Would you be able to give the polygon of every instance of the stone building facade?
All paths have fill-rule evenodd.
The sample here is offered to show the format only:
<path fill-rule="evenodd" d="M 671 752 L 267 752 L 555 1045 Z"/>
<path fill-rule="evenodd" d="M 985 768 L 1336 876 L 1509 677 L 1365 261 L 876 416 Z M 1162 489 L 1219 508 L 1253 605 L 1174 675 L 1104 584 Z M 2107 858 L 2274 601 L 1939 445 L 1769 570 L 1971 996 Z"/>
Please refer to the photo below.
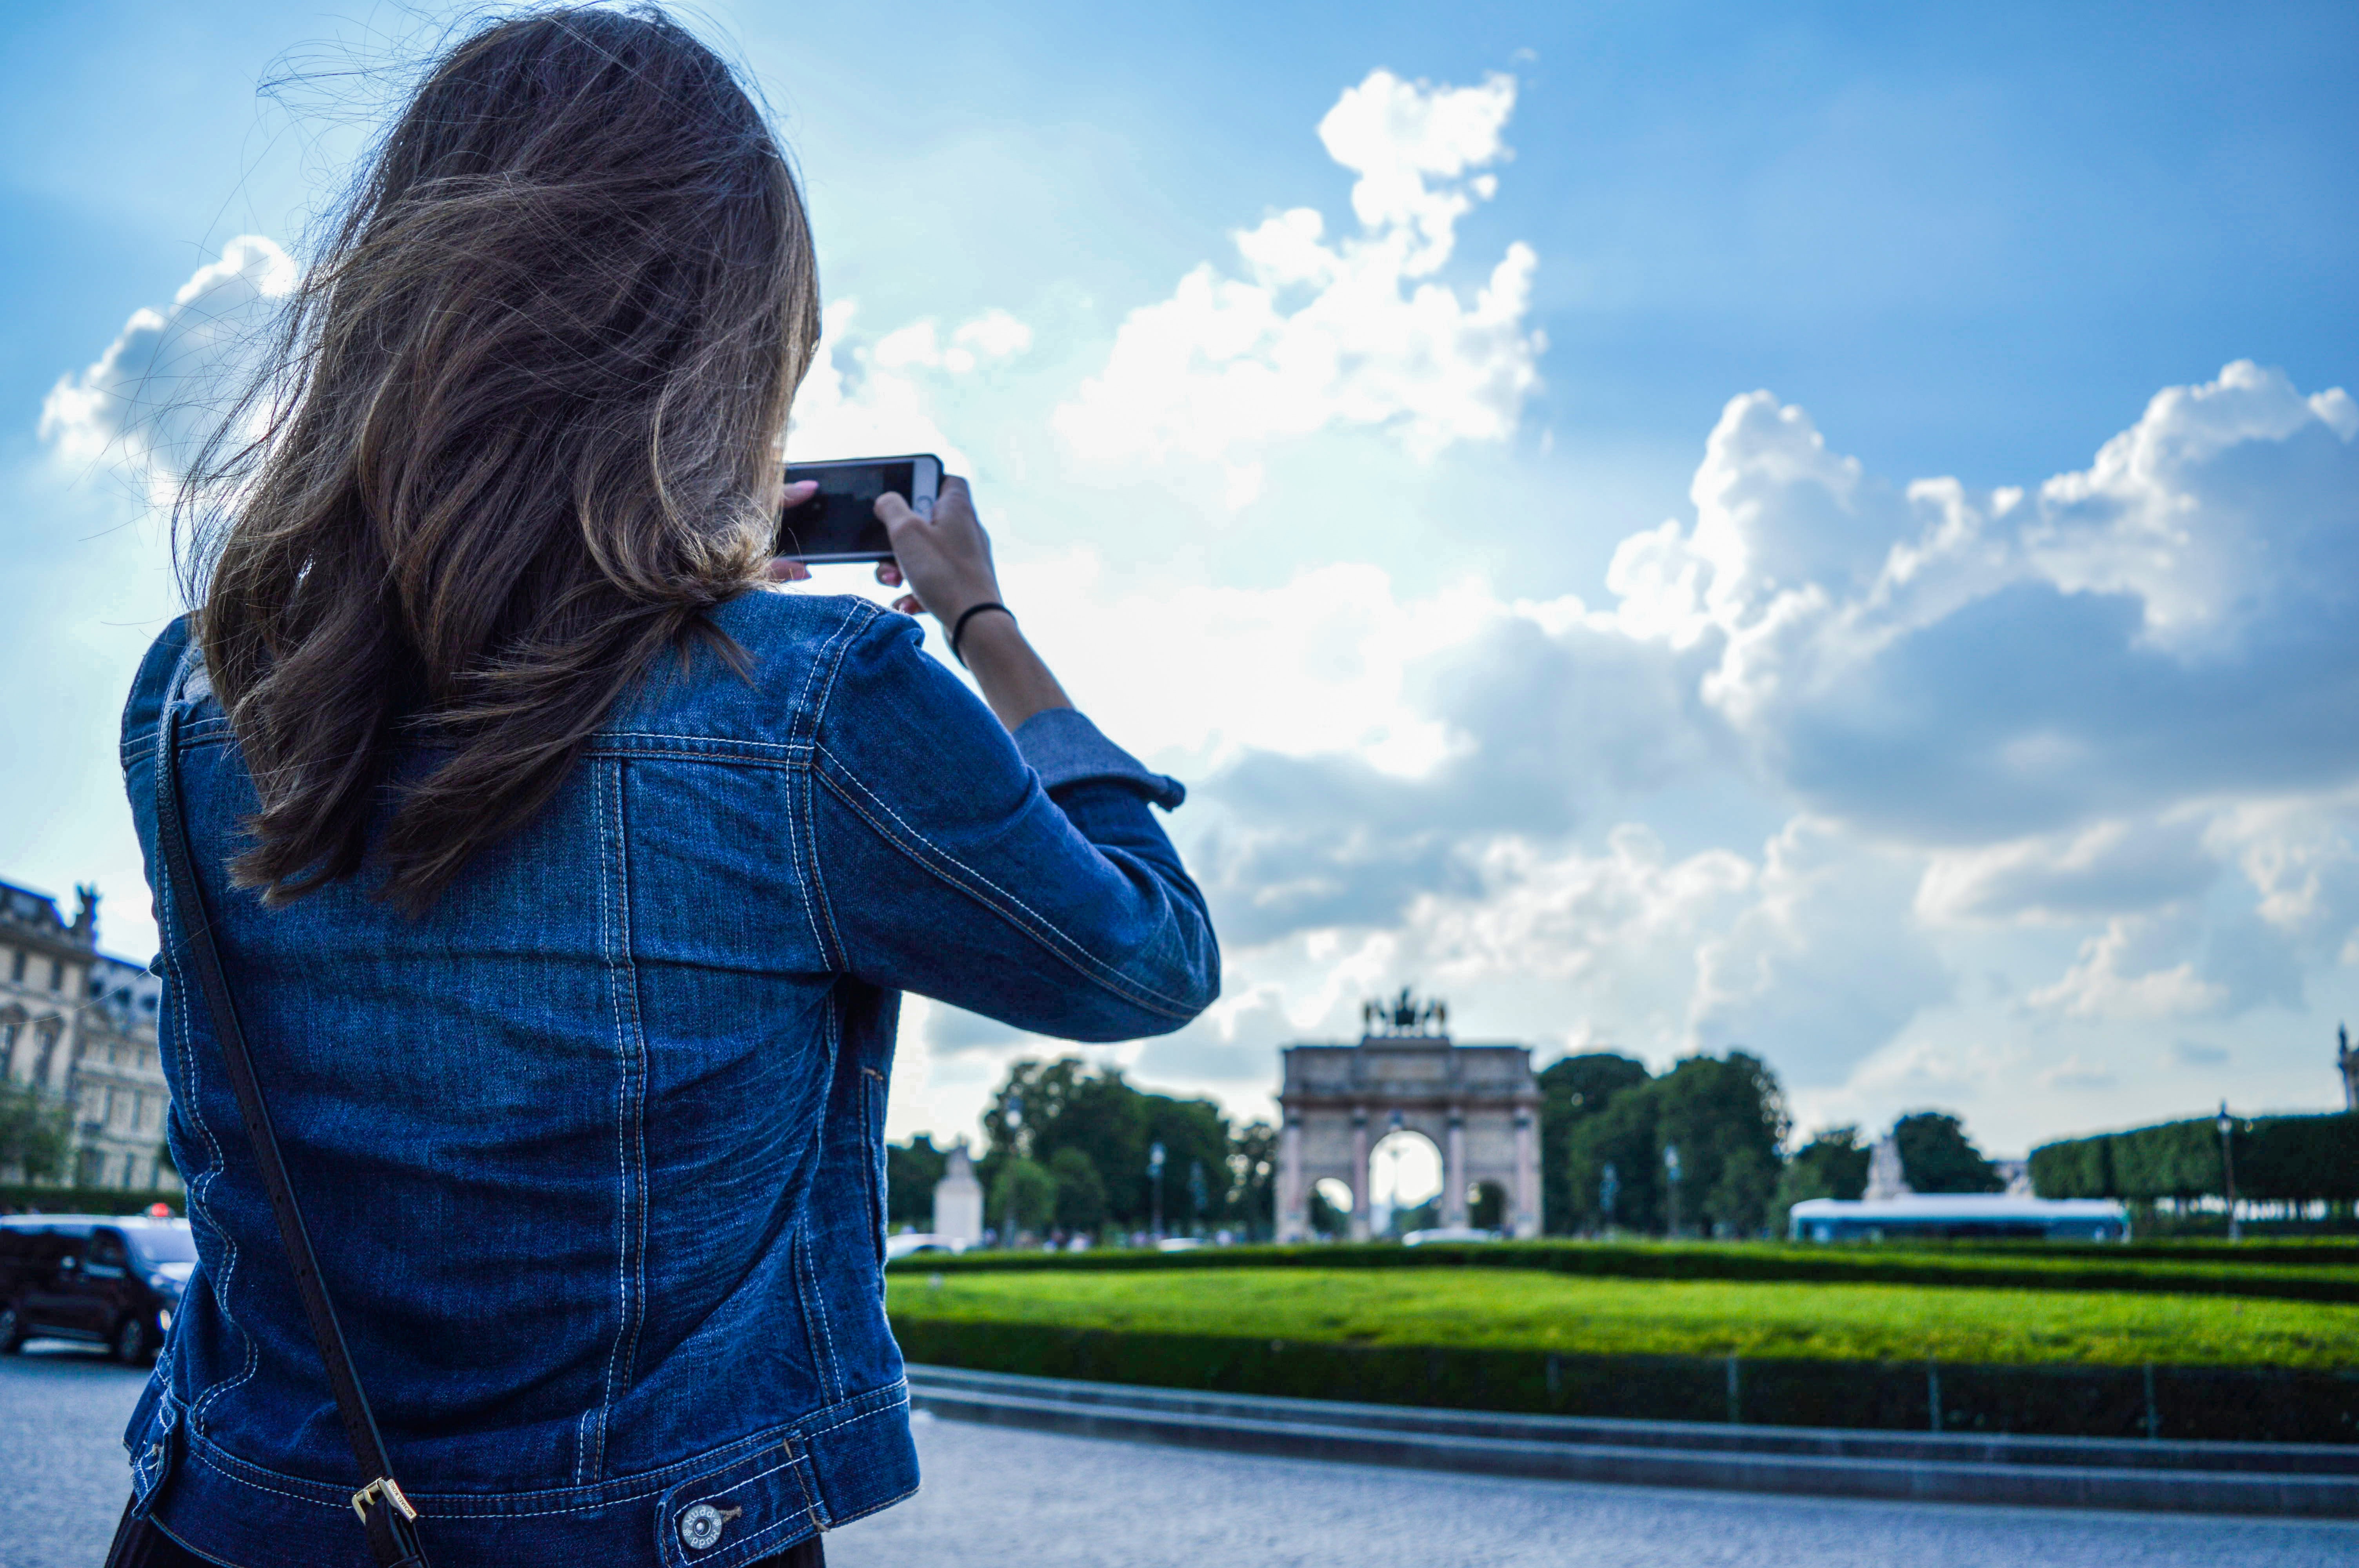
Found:
<path fill-rule="evenodd" d="M 78 887 L 75 916 L 68 923 L 52 898 L 21 887 L 0 882 L 0 1077 L 38 1090 L 71 1109 L 75 1145 L 62 1179 L 78 1184 L 132 1189 L 176 1188 L 179 1183 L 162 1156 L 169 1092 L 157 1047 L 160 982 L 144 968 L 97 950 L 97 892 Z M 0 1170 L 0 1179 L 20 1179 L 21 1172 Z"/>

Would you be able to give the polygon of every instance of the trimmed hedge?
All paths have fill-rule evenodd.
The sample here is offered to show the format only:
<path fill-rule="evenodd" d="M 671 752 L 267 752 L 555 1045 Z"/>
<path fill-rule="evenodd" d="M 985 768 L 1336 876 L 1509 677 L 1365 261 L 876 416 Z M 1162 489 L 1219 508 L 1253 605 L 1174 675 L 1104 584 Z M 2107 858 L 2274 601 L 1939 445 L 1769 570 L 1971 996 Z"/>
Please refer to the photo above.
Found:
<path fill-rule="evenodd" d="M 2305 1244 L 2185 1245 L 2154 1249 L 2042 1247 L 2035 1243 L 2013 1250 L 1894 1251 L 1873 1247 L 1793 1247 L 1772 1244 L 1633 1244 L 1545 1240 L 1456 1246 L 1341 1245 L 1242 1246 L 1167 1253 L 1121 1248 L 1080 1252 L 977 1251 L 956 1257 L 923 1253 L 891 1265 L 901 1271 L 1151 1270 L 1252 1267 L 1523 1269 L 1591 1276 L 1758 1282 L 1886 1283 L 1953 1287 L 2190 1293 L 2336 1303 L 2359 1303 L 2359 1248 Z"/>
<path fill-rule="evenodd" d="M 185 1213 L 184 1194 L 177 1190 L 132 1191 L 116 1188 L 49 1185 L 27 1184 L 0 1184 L 0 1208 L 17 1213 L 35 1208 L 45 1214 L 94 1214 L 112 1217 L 138 1215 L 158 1201 L 168 1205 L 176 1216 Z"/>
<path fill-rule="evenodd" d="M 1722 1357 L 1575 1356 L 1538 1351 L 1345 1345 L 896 1317 L 893 1330 L 908 1361 L 977 1370 L 1278 1397 L 1624 1419 L 1969 1433 L 2231 1441 L 2359 1444 L 2359 1373 L 2242 1368 L 1999 1366 L 1916 1362 L 1850 1362 Z"/>
<path fill-rule="evenodd" d="M 2049 1144 L 2033 1150 L 2028 1165 L 2033 1184 L 2041 1196 L 2148 1200 L 2225 1196 L 2226 1175 L 2216 1118 L 2201 1118 Z M 2238 1197 L 2256 1201 L 2359 1200 L 2359 1114 L 2312 1115 L 2238 1119 L 2232 1135 Z"/>

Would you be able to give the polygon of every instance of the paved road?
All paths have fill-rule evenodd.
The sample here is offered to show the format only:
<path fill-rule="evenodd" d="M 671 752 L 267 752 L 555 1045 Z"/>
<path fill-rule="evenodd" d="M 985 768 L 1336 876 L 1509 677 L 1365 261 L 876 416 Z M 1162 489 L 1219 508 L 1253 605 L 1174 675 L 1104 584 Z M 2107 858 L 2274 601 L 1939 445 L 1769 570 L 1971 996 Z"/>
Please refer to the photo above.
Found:
<path fill-rule="evenodd" d="M 128 1492 L 128 1469 L 120 1437 L 147 1375 L 85 1352 L 36 1341 L 18 1356 L 0 1357 L 0 1568 L 98 1568 Z"/>
<path fill-rule="evenodd" d="M 2359 1562 L 2359 1523 L 2308 1523 L 1832 1501 L 1429 1475 L 1355 1465 L 1242 1457 L 920 1419 L 918 1433 L 929 1480 L 918 1498 L 828 1537 L 832 1568 L 1286 1568 L 1348 1563 L 1354 1568 L 1499 1568 L 1569 1564 L 1598 1568 L 1886 1568 L 1897 1563 L 1934 1563 L 1946 1568 L 2346 1568 Z M 96 1568 L 126 1487 L 119 1437 L 142 1375 L 74 1352 L 35 1349 L 0 1361 L 0 1568 Z"/>

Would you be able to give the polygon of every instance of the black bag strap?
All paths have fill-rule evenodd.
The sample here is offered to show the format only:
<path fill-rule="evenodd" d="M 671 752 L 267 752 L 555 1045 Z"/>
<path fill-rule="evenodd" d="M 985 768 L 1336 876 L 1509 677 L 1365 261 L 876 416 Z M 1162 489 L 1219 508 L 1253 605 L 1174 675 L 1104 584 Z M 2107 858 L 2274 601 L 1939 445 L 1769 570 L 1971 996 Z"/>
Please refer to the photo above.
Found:
<path fill-rule="evenodd" d="M 288 1178 L 225 978 L 197 877 L 177 777 L 179 704 L 168 701 L 158 772 L 158 836 L 168 886 L 180 914 L 185 958 L 192 959 L 288 1261 L 351 1446 L 363 1476 L 372 1478 L 351 1498 L 380 1568 L 429 1568 L 415 1526 L 418 1516 L 397 1482 L 366 1397 L 351 1363 L 339 1321 L 318 1270 L 315 1253 Z"/>

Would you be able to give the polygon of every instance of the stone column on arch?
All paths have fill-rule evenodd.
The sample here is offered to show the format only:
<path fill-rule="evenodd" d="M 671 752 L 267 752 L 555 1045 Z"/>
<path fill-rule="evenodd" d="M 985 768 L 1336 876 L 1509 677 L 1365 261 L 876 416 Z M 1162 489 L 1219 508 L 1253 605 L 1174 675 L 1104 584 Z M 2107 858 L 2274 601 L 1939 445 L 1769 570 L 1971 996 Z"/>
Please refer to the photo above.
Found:
<path fill-rule="evenodd" d="M 1517 1238 L 1535 1237 L 1540 1233 L 1540 1203 L 1538 1159 L 1534 1115 L 1528 1108 L 1518 1108 L 1515 1117 L 1516 1170 L 1508 1235 Z"/>
<path fill-rule="evenodd" d="M 1463 1114 L 1458 1107 L 1451 1106 L 1447 1114 L 1445 1142 L 1443 1152 L 1443 1194 L 1440 1207 L 1440 1225 L 1451 1227 L 1464 1227 L 1470 1223 Z"/>
<path fill-rule="evenodd" d="M 1306 1240 L 1310 1233 L 1301 1147 L 1303 1134 L 1299 1111 L 1288 1111 L 1284 1114 L 1280 1137 L 1276 1222 L 1277 1239 L 1282 1242 Z"/>
<path fill-rule="evenodd" d="M 1371 1233 L 1370 1150 L 1367 1108 L 1364 1106 L 1353 1106 L 1351 1115 L 1352 1128 L 1352 1159 L 1351 1180 L 1353 1207 L 1350 1218 L 1350 1236 L 1353 1240 L 1367 1240 Z"/>

